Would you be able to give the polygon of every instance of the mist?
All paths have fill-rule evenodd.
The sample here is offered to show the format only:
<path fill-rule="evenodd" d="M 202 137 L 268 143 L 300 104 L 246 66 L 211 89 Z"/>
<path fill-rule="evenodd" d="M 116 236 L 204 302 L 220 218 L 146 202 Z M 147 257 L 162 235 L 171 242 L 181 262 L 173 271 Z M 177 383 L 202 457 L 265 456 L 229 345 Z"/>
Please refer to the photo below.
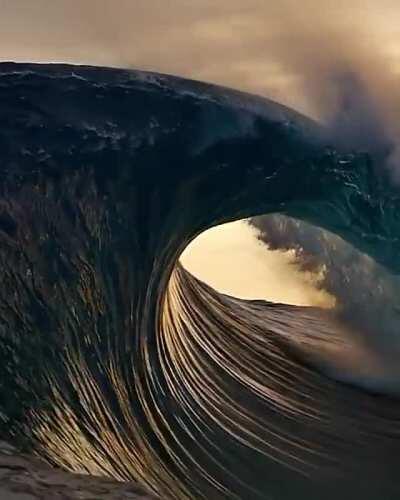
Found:
<path fill-rule="evenodd" d="M 180 257 L 181 263 L 192 274 L 219 292 L 243 299 L 261 299 L 274 302 L 304 306 L 314 306 L 324 308 L 333 308 L 336 300 L 320 286 L 322 278 L 317 265 L 308 270 L 296 265 L 297 259 L 290 246 L 284 252 L 270 250 L 256 239 L 260 232 L 255 227 L 242 220 L 217 226 L 204 232 L 191 242 Z"/>
<path fill-rule="evenodd" d="M 294 254 L 293 263 L 298 270 L 305 273 L 319 274 L 322 278 L 314 285 L 335 299 L 335 316 L 355 329 L 353 333 L 361 333 L 365 341 L 376 350 L 391 356 L 400 354 L 400 339 L 398 333 L 400 315 L 396 299 L 400 292 L 400 276 L 394 275 L 370 258 L 339 237 L 327 231 L 304 222 L 280 215 L 269 215 L 250 218 L 249 223 L 258 230 L 257 239 L 265 245 L 265 250 L 285 252 L 291 250 Z"/>

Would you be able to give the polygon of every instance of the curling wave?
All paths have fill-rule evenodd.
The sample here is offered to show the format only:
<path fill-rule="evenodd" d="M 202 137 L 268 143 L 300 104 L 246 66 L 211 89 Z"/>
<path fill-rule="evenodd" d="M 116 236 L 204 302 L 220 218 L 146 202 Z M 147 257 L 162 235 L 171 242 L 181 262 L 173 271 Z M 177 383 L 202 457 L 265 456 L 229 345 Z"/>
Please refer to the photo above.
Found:
<path fill-rule="evenodd" d="M 53 463 L 70 470 L 139 481 L 163 497 L 183 499 L 332 498 L 398 498 L 400 491 L 397 468 L 400 445 L 400 404 L 394 396 L 379 395 L 335 381 L 317 368 L 321 356 L 343 341 L 342 327 L 330 311 L 257 301 L 245 301 L 219 294 L 183 269 L 178 256 L 195 236 L 216 224 L 257 215 L 279 212 L 334 232 L 396 274 L 399 269 L 399 197 L 368 155 L 336 150 L 323 127 L 283 107 L 259 98 L 201 83 L 136 71 L 70 66 L 1 63 L 0 68 L 0 277 L 0 439 L 11 439 Z"/>

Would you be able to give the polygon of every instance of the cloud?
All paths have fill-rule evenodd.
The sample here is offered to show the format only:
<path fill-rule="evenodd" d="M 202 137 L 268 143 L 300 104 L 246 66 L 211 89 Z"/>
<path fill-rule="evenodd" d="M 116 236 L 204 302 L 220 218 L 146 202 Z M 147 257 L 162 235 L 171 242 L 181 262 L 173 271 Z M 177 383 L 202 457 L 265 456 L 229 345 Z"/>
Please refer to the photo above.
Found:
<path fill-rule="evenodd" d="M 386 163 L 393 171 L 395 179 L 400 179 L 398 138 L 399 134 L 399 111 L 400 31 L 396 23 L 400 13 L 400 6 L 397 1 L 383 0 L 379 3 L 372 0 L 334 1 L 302 0 L 301 5 L 295 0 L 268 1 L 264 0 L 204 0 L 197 2 L 186 0 L 86 0 L 82 2 L 39 0 L 0 0 L 0 59 L 7 60 L 61 61 L 140 68 L 175 74 L 225 85 L 267 96 L 329 123 L 342 143 L 345 138 L 353 148 L 370 148 L 384 152 Z"/>

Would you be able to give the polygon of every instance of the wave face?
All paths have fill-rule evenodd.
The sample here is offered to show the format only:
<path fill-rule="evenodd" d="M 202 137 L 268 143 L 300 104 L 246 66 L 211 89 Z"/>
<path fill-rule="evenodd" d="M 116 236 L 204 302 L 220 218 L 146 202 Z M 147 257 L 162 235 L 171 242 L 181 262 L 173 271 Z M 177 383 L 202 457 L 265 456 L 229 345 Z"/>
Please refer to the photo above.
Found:
<path fill-rule="evenodd" d="M 335 150 L 322 126 L 267 100 L 209 85 L 151 73 L 91 67 L 2 63 L 0 67 L 0 391 L 0 438 L 9 440 L 68 470 L 141 482 L 166 499 L 274 499 L 399 498 L 400 406 L 396 398 L 372 393 L 334 381 L 304 361 L 299 353 L 308 342 L 317 356 L 316 339 L 337 335 L 334 319 L 318 309 L 235 299 L 216 292 L 179 266 L 179 256 L 191 240 L 206 229 L 228 221 L 278 212 L 336 233 L 392 273 L 399 273 L 399 199 L 367 154 L 352 154 Z"/>

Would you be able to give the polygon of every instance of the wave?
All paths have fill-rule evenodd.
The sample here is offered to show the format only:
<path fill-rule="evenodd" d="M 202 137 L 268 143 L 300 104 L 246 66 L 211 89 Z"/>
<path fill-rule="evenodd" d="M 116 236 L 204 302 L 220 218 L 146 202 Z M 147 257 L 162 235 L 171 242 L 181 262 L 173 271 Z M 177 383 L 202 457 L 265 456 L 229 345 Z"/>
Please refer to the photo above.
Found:
<path fill-rule="evenodd" d="M 0 438 L 9 440 L 68 470 L 142 482 L 162 497 L 184 499 L 329 498 L 398 498 L 397 458 L 400 447 L 400 408 L 397 398 L 342 383 L 324 374 L 320 360 L 343 353 L 343 327 L 332 312 L 260 301 L 246 301 L 220 294 L 195 278 L 179 264 L 179 256 L 192 239 L 210 227 L 233 220 L 278 212 L 336 233 L 395 275 L 399 269 L 398 195 L 369 154 L 338 150 L 320 125 L 276 103 L 230 90 L 168 76 L 134 71 L 76 66 L 2 63 L 0 67 L 0 276 Z"/>

